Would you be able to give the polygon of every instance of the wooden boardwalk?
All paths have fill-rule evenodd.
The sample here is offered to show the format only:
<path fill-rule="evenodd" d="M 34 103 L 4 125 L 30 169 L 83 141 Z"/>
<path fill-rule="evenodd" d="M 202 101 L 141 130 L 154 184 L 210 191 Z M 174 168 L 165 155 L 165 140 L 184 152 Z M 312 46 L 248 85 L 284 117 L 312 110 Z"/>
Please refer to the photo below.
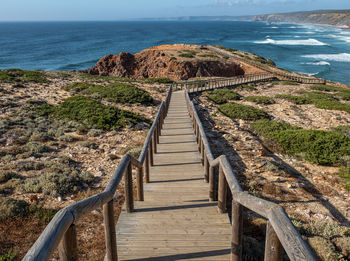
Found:
<path fill-rule="evenodd" d="M 135 212 L 127 213 L 123 210 L 117 224 L 117 243 L 119 260 L 230 260 L 231 225 L 227 214 L 219 214 L 217 210 L 217 203 L 208 202 L 208 185 L 204 180 L 203 169 L 189 114 L 187 109 L 184 91 L 174 92 L 171 100 L 168 114 L 163 127 L 157 154 L 154 155 L 154 165 L 151 169 L 150 183 L 144 185 L 144 202 L 135 201 Z"/>

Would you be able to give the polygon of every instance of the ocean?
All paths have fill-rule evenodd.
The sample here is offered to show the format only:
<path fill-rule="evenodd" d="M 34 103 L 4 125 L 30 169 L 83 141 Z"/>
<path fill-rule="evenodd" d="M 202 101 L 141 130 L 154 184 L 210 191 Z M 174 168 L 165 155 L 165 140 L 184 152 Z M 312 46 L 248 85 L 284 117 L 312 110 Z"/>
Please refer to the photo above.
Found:
<path fill-rule="evenodd" d="M 254 53 L 272 59 L 278 66 L 289 70 L 316 76 L 350 85 L 350 30 L 322 26 L 286 24 L 270 24 L 262 22 L 228 21 L 189 22 L 183 21 L 136 21 L 134 22 L 21 22 L 16 23 L 4 22 L 0 23 L 0 69 L 15 68 L 35 70 L 55 70 L 64 71 L 85 69 L 91 67 L 102 57 L 107 54 L 118 54 L 122 51 L 135 53 L 155 45 L 178 43 L 222 45 L 232 48 Z"/>

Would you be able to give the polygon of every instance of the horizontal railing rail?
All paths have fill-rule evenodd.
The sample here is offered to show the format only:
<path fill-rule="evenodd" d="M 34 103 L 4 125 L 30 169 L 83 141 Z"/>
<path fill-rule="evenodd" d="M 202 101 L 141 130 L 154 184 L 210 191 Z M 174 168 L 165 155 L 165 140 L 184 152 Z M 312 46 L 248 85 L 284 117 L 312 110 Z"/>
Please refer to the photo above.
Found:
<path fill-rule="evenodd" d="M 59 255 L 61 260 L 77 260 L 76 228 L 75 224 L 79 219 L 95 209 L 103 207 L 104 224 L 105 230 L 106 252 L 105 260 L 110 261 L 114 261 L 118 259 L 117 255 L 116 234 L 115 228 L 113 199 L 117 189 L 123 177 L 125 180 L 125 197 L 126 211 L 130 214 L 134 209 L 132 167 L 137 168 L 136 178 L 137 196 L 137 200 L 144 201 L 143 180 L 148 184 L 150 177 L 149 169 L 153 164 L 153 154 L 157 152 L 157 144 L 159 144 L 159 138 L 164 121 L 167 114 L 173 87 L 170 85 L 165 101 L 162 102 L 144 143 L 140 156 L 137 160 L 132 155 L 127 154 L 122 158 L 104 191 L 62 209 L 58 211 L 31 248 L 26 254 L 23 260 L 28 261 L 37 261 L 48 260 L 53 251 L 58 247 Z"/>
<path fill-rule="evenodd" d="M 173 84 L 174 90 L 183 89 L 187 89 L 189 93 L 216 89 L 243 84 L 256 82 L 261 81 L 273 80 L 276 77 L 270 73 L 257 73 L 255 74 L 250 74 L 235 76 L 236 77 L 217 78 L 202 80 L 185 81 L 177 82 Z"/>
<path fill-rule="evenodd" d="M 237 179 L 237 173 L 231 166 L 226 156 L 224 155 L 214 158 L 204 129 L 195 107 L 190 98 L 188 90 L 185 90 L 188 110 L 191 117 L 196 138 L 201 156 L 202 163 L 204 166 L 204 176 L 206 181 L 209 182 L 209 200 L 214 202 L 217 198 L 219 211 L 223 213 L 227 211 L 227 195 L 229 187 L 232 196 L 232 237 L 231 241 L 232 245 L 231 254 L 232 260 L 242 260 L 243 217 L 243 207 L 249 209 L 267 219 L 265 251 L 265 255 L 264 260 L 282 260 L 283 252 L 283 247 L 286 252 L 290 260 L 317 260 L 307 243 L 303 239 L 294 226 L 282 207 L 276 204 L 251 195 L 243 191 Z M 218 189 L 215 188 L 215 179 L 218 178 Z M 217 174 L 217 168 L 219 168 L 219 173 Z"/>
<path fill-rule="evenodd" d="M 219 48 L 214 46 L 205 46 L 209 49 L 223 55 L 228 55 L 233 57 L 243 63 L 245 63 L 251 65 L 260 69 L 264 71 L 266 71 L 278 77 L 283 80 L 288 80 L 309 84 L 326 84 L 326 80 L 324 79 L 312 77 L 304 77 L 293 74 L 292 73 L 284 72 L 280 69 L 276 68 L 256 62 L 252 60 L 244 59 L 243 58 L 228 51 Z"/>

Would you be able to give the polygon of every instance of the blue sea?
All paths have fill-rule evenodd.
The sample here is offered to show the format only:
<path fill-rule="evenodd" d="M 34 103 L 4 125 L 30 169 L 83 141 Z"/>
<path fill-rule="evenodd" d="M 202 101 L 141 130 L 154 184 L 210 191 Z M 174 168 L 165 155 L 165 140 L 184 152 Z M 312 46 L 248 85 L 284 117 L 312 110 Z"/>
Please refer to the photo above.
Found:
<path fill-rule="evenodd" d="M 134 22 L 66 22 L 0 23 L 0 69 L 11 68 L 16 68 L 36 70 L 58 70 L 62 71 L 86 69 L 92 66 L 102 57 L 107 54 L 118 54 L 122 51 L 135 53 L 152 46 L 173 43 L 180 43 L 220 45 L 258 54 L 271 59 L 280 67 L 293 71 L 325 78 L 329 80 L 350 84 L 350 30 L 310 25 L 280 24 L 269 24 L 262 22 L 225 21 L 192 22 L 164 21 L 136 21 Z"/>

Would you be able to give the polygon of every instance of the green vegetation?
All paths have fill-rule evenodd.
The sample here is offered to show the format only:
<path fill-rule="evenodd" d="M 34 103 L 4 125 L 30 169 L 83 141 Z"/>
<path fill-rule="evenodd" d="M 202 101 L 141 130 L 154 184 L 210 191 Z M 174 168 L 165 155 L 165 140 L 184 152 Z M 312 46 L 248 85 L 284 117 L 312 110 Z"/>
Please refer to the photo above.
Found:
<path fill-rule="evenodd" d="M 183 50 L 181 54 L 178 55 L 181 57 L 190 58 L 194 58 L 196 56 L 197 52 L 192 50 Z"/>
<path fill-rule="evenodd" d="M 235 88 L 237 90 L 247 90 L 252 91 L 257 90 L 255 87 L 250 84 L 242 84 Z"/>
<path fill-rule="evenodd" d="M 274 81 L 270 83 L 273 85 L 299 85 L 299 84 L 298 82 L 288 81 Z"/>
<path fill-rule="evenodd" d="M 310 89 L 318 91 L 335 92 L 336 92 L 344 90 L 344 88 L 342 88 L 330 85 L 316 84 L 315 84 L 311 86 Z"/>
<path fill-rule="evenodd" d="M 300 105 L 305 104 L 309 104 L 313 102 L 309 99 L 301 96 L 297 96 L 286 94 L 280 94 L 275 96 L 277 97 L 275 98 L 280 98 L 285 99 L 296 104 Z"/>
<path fill-rule="evenodd" d="M 0 261 L 11 261 L 15 260 L 15 259 L 17 255 L 16 252 L 15 254 L 11 248 L 6 254 L 0 254 Z"/>
<path fill-rule="evenodd" d="M 222 104 L 226 103 L 230 100 L 239 100 L 241 97 L 238 93 L 230 89 L 219 89 L 212 91 L 208 92 L 209 95 L 208 98 L 210 100 L 217 104 Z"/>
<path fill-rule="evenodd" d="M 104 98 L 110 102 L 119 103 L 138 103 L 146 105 L 152 105 L 153 99 L 148 92 L 142 90 L 135 86 L 121 83 L 114 83 L 107 86 L 96 85 L 90 88 L 83 91 L 82 93 L 99 97 Z"/>
<path fill-rule="evenodd" d="M 251 106 L 234 103 L 230 102 L 232 103 L 227 103 L 219 106 L 219 111 L 231 118 L 236 118 L 246 120 L 253 120 L 264 119 L 269 118 L 269 116 L 265 111 L 255 108 Z"/>
<path fill-rule="evenodd" d="M 197 55 L 200 57 L 217 58 L 219 58 L 217 55 L 213 54 L 201 54 L 203 55 Z"/>
<path fill-rule="evenodd" d="M 18 82 L 16 83 L 23 82 L 30 82 L 41 83 L 45 83 L 49 82 L 45 76 L 46 75 L 42 72 L 38 71 L 32 71 L 16 69 L 10 69 L 6 70 L 0 70 L 0 82 L 6 82 L 11 83 Z"/>
<path fill-rule="evenodd" d="M 62 89 L 76 93 L 80 93 L 90 95 L 96 98 L 103 98 L 111 102 L 118 103 L 138 103 L 148 105 L 152 105 L 153 99 L 149 93 L 135 86 L 127 84 L 121 83 L 113 83 L 106 86 L 98 85 L 93 84 L 84 82 L 77 82 L 66 86 Z M 159 80 L 160 81 L 166 81 L 165 79 Z"/>
<path fill-rule="evenodd" d="M 346 104 L 336 101 L 323 100 L 319 100 L 315 102 L 316 109 L 317 108 L 331 110 L 335 110 L 344 111 L 350 113 L 350 104 Z"/>
<path fill-rule="evenodd" d="M 87 73 L 81 73 L 80 76 L 83 80 L 86 79 L 98 81 L 105 82 L 105 81 L 112 82 L 118 81 L 121 82 L 129 82 L 136 81 L 135 79 L 127 78 L 117 77 L 113 76 L 109 76 L 95 75 Z"/>
<path fill-rule="evenodd" d="M 174 82 L 174 81 L 168 78 L 147 78 L 141 81 L 148 84 L 170 84 Z M 174 57 L 171 58 L 175 58 L 176 61 L 176 58 Z"/>
<path fill-rule="evenodd" d="M 80 172 L 74 168 L 66 165 L 60 164 L 53 164 L 44 171 L 46 172 L 42 174 L 37 178 L 27 179 L 20 188 L 25 192 L 50 194 L 54 196 L 58 195 L 56 194 L 65 195 L 69 193 L 77 192 L 86 186 L 94 181 L 94 177 L 90 173 L 86 172 Z"/>
<path fill-rule="evenodd" d="M 350 125 L 346 125 L 342 126 L 339 126 L 332 128 L 332 132 L 333 131 L 337 133 L 345 135 L 349 137 L 350 137 Z"/>
<path fill-rule="evenodd" d="M 34 110 L 43 116 L 48 116 L 54 119 L 69 119 L 80 123 L 89 128 L 104 129 L 104 130 L 117 129 L 125 126 L 130 123 L 135 124 L 139 122 L 148 122 L 150 121 L 138 114 L 128 111 L 109 106 L 104 105 L 97 101 L 91 98 L 83 96 L 74 96 L 65 100 L 64 102 L 57 106 L 48 105 L 48 104 L 40 106 Z"/>
<path fill-rule="evenodd" d="M 335 165 L 340 163 L 343 157 L 350 155 L 350 138 L 344 135 L 336 133 L 318 130 L 306 130 L 297 128 L 285 123 L 273 121 L 257 121 L 251 124 L 251 128 L 253 132 L 264 137 L 270 149 L 280 151 L 280 152 L 295 156 L 300 156 L 310 162 L 322 165 Z"/>
<path fill-rule="evenodd" d="M 318 102 L 320 100 L 327 100 L 332 101 L 336 100 L 333 95 L 329 94 L 330 93 L 317 92 L 313 92 L 301 91 L 300 94 L 302 94 L 306 97 L 310 99 L 313 103 Z"/>
<path fill-rule="evenodd" d="M 0 220 L 2 220 L 6 219 L 10 217 L 19 216 L 25 216 L 28 214 L 29 210 L 29 204 L 26 202 L 22 200 L 16 200 L 9 197 L 0 197 Z"/>
<path fill-rule="evenodd" d="M 272 60 L 268 59 L 265 58 L 257 55 L 255 55 L 254 59 L 255 61 L 263 64 L 267 64 L 267 65 L 275 67 L 276 65 Z"/>
<path fill-rule="evenodd" d="M 76 82 L 72 83 L 63 87 L 64 90 L 74 92 L 76 93 L 96 86 L 100 86 L 101 85 L 96 85 L 91 83 L 83 82 Z"/>
<path fill-rule="evenodd" d="M 264 96 L 248 96 L 244 97 L 244 100 L 253 102 L 258 104 L 262 104 L 267 105 L 276 103 L 274 102 L 276 101 L 272 98 Z"/>
<path fill-rule="evenodd" d="M 340 169 L 338 175 L 342 178 L 344 179 L 344 184 L 343 184 L 345 188 L 349 191 L 350 191 L 350 167 L 346 168 L 347 167 L 343 167 L 341 168 Z"/>

